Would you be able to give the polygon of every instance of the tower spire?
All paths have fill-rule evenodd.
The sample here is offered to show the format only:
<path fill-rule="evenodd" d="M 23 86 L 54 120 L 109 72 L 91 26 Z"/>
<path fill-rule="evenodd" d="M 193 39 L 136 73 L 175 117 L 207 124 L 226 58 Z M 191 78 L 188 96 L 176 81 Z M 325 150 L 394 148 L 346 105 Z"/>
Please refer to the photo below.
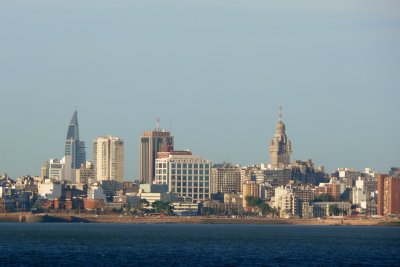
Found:
<path fill-rule="evenodd" d="M 279 106 L 279 120 L 281 123 L 282 119 L 282 106 Z"/>
<path fill-rule="evenodd" d="M 156 128 L 157 131 L 160 131 L 160 121 L 159 117 L 157 117 L 157 121 Z"/>

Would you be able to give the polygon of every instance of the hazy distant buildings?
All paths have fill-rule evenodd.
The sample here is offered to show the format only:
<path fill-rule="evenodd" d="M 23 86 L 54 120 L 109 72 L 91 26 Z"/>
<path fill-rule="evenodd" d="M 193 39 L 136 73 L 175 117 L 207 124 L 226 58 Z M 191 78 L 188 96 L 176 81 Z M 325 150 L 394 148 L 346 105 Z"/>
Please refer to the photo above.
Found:
<path fill-rule="evenodd" d="M 280 110 L 279 120 L 276 126 L 275 134 L 270 144 L 269 152 L 270 156 L 271 169 L 280 168 L 284 168 L 290 164 L 290 156 L 292 152 L 291 143 L 288 139 L 286 135 L 286 130 L 285 125 L 282 121 L 282 113 Z"/>
<path fill-rule="evenodd" d="M 158 127 L 153 131 L 148 131 L 144 132 L 140 138 L 139 177 L 141 182 L 146 183 L 152 183 L 155 177 L 155 162 L 157 157 L 157 153 L 162 151 L 163 146 L 166 151 L 172 151 L 174 144 L 174 140 L 173 136 L 171 136 L 169 131 L 163 131 Z"/>
<path fill-rule="evenodd" d="M 194 203 L 204 201 L 210 198 L 210 183 L 211 163 L 210 161 L 193 155 L 188 151 L 173 151 L 169 152 L 159 153 L 160 157 L 156 160 L 155 179 L 156 184 L 168 184 L 168 191 L 182 197 L 191 198 Z"/>
<path fill-rule="evenodd" d="M 123 140 L 117 137 L 111 136 L 103 136 L 96 139 L 93 144 L 94 159 L 94 163 L 96 170 L 96 177 L 97 181 L 116 181 L 122 183 L 124 179 L 124 144 Z"/>

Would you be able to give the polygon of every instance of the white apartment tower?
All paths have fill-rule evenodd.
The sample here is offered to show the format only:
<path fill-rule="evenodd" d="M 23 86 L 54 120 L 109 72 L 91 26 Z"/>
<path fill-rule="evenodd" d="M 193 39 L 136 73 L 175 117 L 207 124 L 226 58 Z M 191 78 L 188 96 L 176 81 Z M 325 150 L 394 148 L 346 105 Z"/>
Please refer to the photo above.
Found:
<path fill-rule="evenodd" d="M 96 175 L 97 181 L 111 180 L 116 181 L 122 183 L 124 180 L 124 144 L 123 140 L 117 137 L 111 136 L 103 136 L 97 138 L 94 142 L 93 146 L 94 156 L 94 163 L 96 170 Z"/>
<path fill-rule="evenodd" d="M 188 151 L 170 151 L 172 152 L 159 153 L 159 158 L 156 159 L 155 170 L 156 174 L 154 184 L 167 184 L 169 192 L 174 193 L 179 196 L 191 198 L 193 203 L 204 201 L 210 199 L 210 185 L 211 163 L 210 161 L 193 155 Z"/>

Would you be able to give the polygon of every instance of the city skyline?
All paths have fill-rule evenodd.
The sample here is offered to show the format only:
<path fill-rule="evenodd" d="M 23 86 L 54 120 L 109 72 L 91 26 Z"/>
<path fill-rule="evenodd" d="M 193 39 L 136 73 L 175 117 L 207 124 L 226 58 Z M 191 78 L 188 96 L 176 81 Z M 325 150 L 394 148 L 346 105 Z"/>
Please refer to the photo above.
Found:
<path fill-rule="evenodd" d="M 272 168 L 281 167 L 286 165 L 275 165 L 272 163 L 277 160 L 271 158 L 271 152 L 272 142 L 277 138 L 282 138 L 279 136 L 283 134 L 284 145 L 287 141 L 290 147 L 288 148 L 283 147 L 275 151 L 278 151 L 281 149 L 289 151 L 289 155 L 294 151 L 291 151 L 291 142 L 288 138 L 286 142 L 286 128 L 283 117 L 282 108 L 280 105 L 278 115 L 277 123 L 274 128 L 275 135 L 273 135 L 273 139 L 266 147 L 266 153 L 268 154 L 268 158 L 266 161 L 249 163 L 250 164 L 244 164 L 240 162 L 232 162 L 223 160 L 219 161 L 211 161 L 215 164 L 227 163 L 238 164 L 244 166 L 249 166 L 255 164 L 271 164 Z M 65 149 L 67 152 L 68 141 L 74 138 L 79 139 L 79 129 L 77 115 L 78 110 L 76 108 L 68 126 L 67 141 L 65 144 Z M 167 138 L 171 138 L 172 143 L 164 143 L 172 148 L 174 141 L 173 134 L 169 129 L 167 130 L 160 128 L 160 120 L 158 116 L 155 128 L 150 131 L 146 131 L 138 137 L 140 143 L 142 143 L 142 139 L 147 135 L 151 136 L 152 133 L 156 133 L 164 134 Z M 124 179 L 130 181 L 137 180 L 141 181 L 140 175 L 134 174 L 132 177 L 124 176 Z M 327 172 L 328 173 L 332 172 L 340 168 L 353 168 L 352 166 L 337 166 Z M 95 145 L 99 139 L 103 138 L 106 136 L 99 135 L 90 141 Z M 96 162 L 94 151 L 87 159 L 92 162 Z M 380 171 L 372 166 L 365 166 L 361 168 L 354 168 L 355 169 L 361 171 L 367 167 L 371 168 L 375 171 Z M 294 158 L 287 162 L 293 163 L 296 160 L 309 160 L 307 159 L 302 159 Z M 6 173 L 10 176 L 15 178 L 28 174 L 24 174 L 13 176 L 6 172 L 2 174 Z M 40 175 L 40 164 L 38 173 L 27 173 L 30 175 Z M 381 171 L 381 173 L 388 173 L 389 168 L 385 171 Z M 125 157 L 126 153 L 131 153 L 125 151 L 122 156 Z M 126 167 L 124 166 L 122 172 L 126 172 Z M 127 163 L 123 164 L 129 166 L 129 162 L 124 161 Z M 325 167 L 327 166 L 323 164 L 317 164 Z M 85 141 L 78 141 L 81 143 L 85 143 Z M 112 137 L 110 133 L 107 137 Z M 54 154 L 52 158 L 57 158 Z M 141 152 L 140 148 L 137 152 Z M 72 138 L 72 131 L 74 137 Z M 319 160 L 310 158 L 313 160 Z M 114 138 L 120 139 L 116 137 L 113 137 Z M 396 166 L 394 165 L 390 167 Z"/>
<path fill-rule="evenodd" d="M 65 129 L 75 105 L 79 106 L 80 139 L 89 144 L 98 136 L 112 134 L 125 140 L 126 179 L 137 178 L 139 167 L 139 135 L 155 127 L 157 117 L 161 118 L 162 128 L 171 130 L 177 149 L 187 149 L 216 163 L 226 161 L 245 165 L 269 162 L 268 148 L 277 120 L 276 108 L 282 104 L 288 135 L 293 143 L 291 160 L 312 158 L 316 165 L 323 165 L 330 171 L 343 167 L 360 169 L 370 167 L 380 172 L 387 172 L 391 166 L 399 166 L 400 126 L 396 123 L 400 114 L 399 99 L 400 39 L 400 4 L 393 1 L 337 1 L 328 4 L 312 1 L 283 3 L 239 1 L 234 3 L 206 1 L 168 5 L 176 1 L 155 1 L 151 4 L 123 0 L 118 3 L 100 1 L 83 3 L 41 1 L 31 3 L 27 1 L 3 1 L 0 5 L 0 30 L 5 34 L 0 49 L 4 51 L 0 65 L 2 82 L 0 96 L 3 101 L 0 107 L 0 172 L 14 176 L 39 174 L 42 163 L 50 158 L 61 158 L 64 152 Z M 88 160 L 94 156 L 88 151 Z"/>

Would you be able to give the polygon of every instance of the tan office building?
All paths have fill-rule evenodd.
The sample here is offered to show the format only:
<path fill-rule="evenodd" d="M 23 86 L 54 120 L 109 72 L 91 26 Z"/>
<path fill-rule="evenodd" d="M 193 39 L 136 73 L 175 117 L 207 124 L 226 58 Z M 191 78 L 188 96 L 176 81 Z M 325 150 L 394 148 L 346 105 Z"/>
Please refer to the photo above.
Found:
<path fill-rule="evenodd" d="M 140 181 L 144 183 L 153 183 L 155 176 L 155 161 L 157 158 L 157 154 L 162 151 L 165 152 L 173 150 L 173 146 L 174 140 L 169 131 L 164 131 L 158 128 L 153 131 L 147 131 L 142 134 L 144 135 L 140 137 L 139 176 Z"/>
<path fill-rule="evenodd" d="M 96 175 L 97 181 L 111 180 L 116 181 L 122 183 L 124 180 L 124 144 L 123 140 L 117 137 L 111 136 L 102 136 L 104 137 L 99 137 L 95 140 L 93 145 L 94 153 L 94 162 L 96 170 Z"/>

